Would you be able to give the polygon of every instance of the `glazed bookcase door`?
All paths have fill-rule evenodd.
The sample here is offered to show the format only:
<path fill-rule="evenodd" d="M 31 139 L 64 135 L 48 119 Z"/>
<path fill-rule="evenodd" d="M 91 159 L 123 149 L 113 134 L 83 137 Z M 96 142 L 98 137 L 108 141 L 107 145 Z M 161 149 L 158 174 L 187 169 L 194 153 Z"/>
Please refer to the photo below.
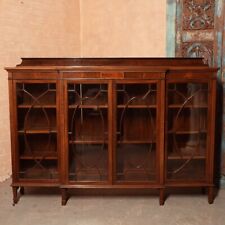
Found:
<path fill-rule="evenodd" d="M 109 151 L 108 150 L 108 107 L 108 85 L 106 82 L 102 83 L 84 82 L 66 82 L 67 98 L 67 112 L 68 120 L 67 118 L 68 134 L 68 176 L 69 182 L 107 182 L 109 177 L 108 166 Z"/>
<path fill-rule="evenodd" d="M 16 154 L 18 155 L 17 172 L 18 179 L 23 180 L 49 180 L 53 181 L 58 179 L 58 150 L 57 148 L 58 144 L 57 113 L 57 83 L 50 81 L 14 81 L 16 96 L 16 107 L 17 127 L 16 131 L 17 143 L 17 150 Z"/>
<path fill-rule="evenodd" d="M 157 159 L 158 155 L 157 148 L 157 104 L 158 84 L 152 81 L 140 83 L 136 81 L 137 82 L 123 83 L 117 83 L 116 88 L 116 155 L 116 182 L 156 182 L 157 178 Z"/>
<path fill-rule="evenodd" d="M 209 136 L 208 131 L 209 110 L 208 106 L 209 98 L 209 82 L 204 82 L 190 81 L 186 83 L 177 81 L 179 82 L 167 82 L 167 143 L 166 147 L 167 153 L 167 168 L 166 177 L 168 181 L 182 181 L 186 182 L 190 181 L 205 181 L 206 179 L 207 158 L 208 140 Z"/>

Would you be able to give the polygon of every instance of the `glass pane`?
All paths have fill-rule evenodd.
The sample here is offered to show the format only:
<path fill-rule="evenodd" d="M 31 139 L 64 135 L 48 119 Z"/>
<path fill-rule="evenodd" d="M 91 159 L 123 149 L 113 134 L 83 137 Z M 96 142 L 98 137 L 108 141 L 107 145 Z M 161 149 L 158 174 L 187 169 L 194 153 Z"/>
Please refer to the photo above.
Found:
<path fill-rule="evenodd" d="M 69 141 L 69 180 L 74 181 L 104 181 L 108 179 L 108 99 L 108 92 L 107 85 L 103 84 L 68 84 L 68 125 L 69 131 L 68 135 Z"/>
<path fill-rule="evenodd" d="M 69 153 L 69 180 L 72 181 L 104 181 L 108 179 L 108 173 L 107 168 L 108 160 L 108 148 L 107 144 L 98 144 L 94 143 L 96 144 L 70 144 Z"/>
<path fill-rule="evenodd" d="M 17 86 L 17 104 L 22 107 L 24 107 L 27 105 L 31 105 L 34 107 L 43 107 L 47 105 L 51 106 L 55 106 L 56 104 L 56 84 L 52 83 L 22 83 L 18 83 Z"/>
<path fill-rule="evenodd" d="M 68 103 L 70 107 L 75 106 L 87 105 L 98 106 L 107 106 L 107 102 L 108 94 L 107 85 L 105 84 L 68 84 Z"/>
<path fill-rule="evenodd" d="M 207 138 L 207 126 L 208 104 L 208 83 L 172 83 L 168 85 L 168 111 L 167 152 L 168 157 L 167 162 L 167 178 L 173 180 L 184 180 L 205 179 L 206 148 Z"/>
<path fill-rule="evenodd" d="M 117 87 L 117 138 L 116 157 L 117 155 L 116 176 L 117 180 L 122 181 L 156 181 L 156 84 L 119 84 Z"/>
<path fill-rule="evenodd" d="M 47 84 L 49 83 L 17 83 L 17 116 L 18 120 L 17 122 L 19 157 L 20 158 L 19 165 L 19 178 L 34 179 L 57 179 L 58 177 L 57 135 L 56 122 L 56 83 Z"/>
<path fill-rule="evenodd" d="M 30 160 L 32 159 L 28 160 L 23 160 L 23 164 L 22 162 L 20 166 L 19 178 L 33 179 L 58 179 L 57 162 L 56 160 L 42 160 L 38 159 Z"/>
<path fill-rule="evenodd" d="M 117 104 L 122 107 L 123 105 L 127 105 L 131 106 L 134 105 L 138 105 L 142 106 L 144 105 L 149 107 L 152 106 L 152 107 L 156 105 L 156 84 L 118 84 L 117 87 Z"/>

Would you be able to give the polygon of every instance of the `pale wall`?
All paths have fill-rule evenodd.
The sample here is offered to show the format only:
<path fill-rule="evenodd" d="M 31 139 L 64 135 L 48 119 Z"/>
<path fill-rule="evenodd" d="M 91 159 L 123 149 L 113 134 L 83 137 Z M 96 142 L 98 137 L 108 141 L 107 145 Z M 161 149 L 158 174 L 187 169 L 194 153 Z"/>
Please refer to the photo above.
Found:
<path fill-rule="evenodd" d="M 11 172 L 10 157 L 9 114 L 8 111 L 8 98 L 7 75 L 2 67 L 11 66 L 20 63 L 20 57 L 42 57 L 46 56 L 50 57 L 103 56 L 165 56 L 166 34 L 166 0 L 79 0 L 0 0 L 0 96 L 0 181 L 9 176 Z"/>
<path fill-rule="evenodd" d="M 81 55 L 84 56 L 159 56 L 166 56 L 166 0 L 81 0 Z"/>
<path fill-rule="evenodd" d="M 8 177 L 11 172 L 10 157 L 10 143 L 9 128 L 8 97 L 7 74 L 2 68 L 6 66 L 13 66 L 20 63 L 20 57 L 40 57 L 44 56 L 53 57 L 61 57 L 65 56 L 72 57 L 79 56 L 80 52 L 80 27 L 79 14 L 80 10 L 79 5 L 79 0 L 0 0 L 0 181 Z"/>

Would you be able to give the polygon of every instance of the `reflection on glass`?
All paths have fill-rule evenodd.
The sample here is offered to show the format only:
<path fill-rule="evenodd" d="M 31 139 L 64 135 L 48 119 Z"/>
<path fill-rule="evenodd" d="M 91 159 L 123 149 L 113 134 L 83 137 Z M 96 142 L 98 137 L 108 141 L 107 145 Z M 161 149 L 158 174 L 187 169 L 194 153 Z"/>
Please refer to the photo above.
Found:
<path fill-rule="evenodd" d="M 17 90 L 17 109 L 18 139 L 20 159 L 19 168 L 19 178 L 46 179 L 58 179 L 57 142 L 56 117 L 56 83 L 17 83 L 16 92 Z"/>
<path fill-rule="evenodd" d="M 108 128 L 108 92 L 107 85 L 103 84 L 68 84 L 68 125 L 69 131 L 68 135 L 69 141 L 69 180 L 74 181 L 104 181 L 108 179 Z"/>
<path fill-rule="evenodd" d="M 117 166 L 116 177 L 118 181 L 154 181 L 156 178 L 156 123 L 156 83 L 152 84 L 118 84 L 117 87 L 117 148 L 116 146 L 117 154 Z"/>
<path fill-rule="evenodd" d="M 208 100 L 208 87 L 207 83 L 177 83 L 168 84 L 168 133 L 167 150 L 168 154 L 167 171 L 167 179 L 189 179 L 189 177 L 193 179 L 204 179 L 205 175 L 205 165 L 207 133 L 207 114 L 208 110 L 207 106 Z"/>

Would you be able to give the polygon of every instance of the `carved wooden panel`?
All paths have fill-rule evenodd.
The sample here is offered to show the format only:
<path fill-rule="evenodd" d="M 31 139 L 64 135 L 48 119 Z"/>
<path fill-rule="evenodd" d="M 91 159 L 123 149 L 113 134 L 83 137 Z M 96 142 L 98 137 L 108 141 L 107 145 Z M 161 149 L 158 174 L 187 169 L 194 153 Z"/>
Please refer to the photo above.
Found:
<path fill-rule="evenodd" d="M 215 4 L 215 0 L 184 0 L 183 5 L 183 29 L 186 30 L 190 30 L 209 29 L 213 29 L 214 27 L 214 16 Z"/>
<path fill-rule="evenodd" d="M 182 56 L 189 57 L 203 57 L 205 63 L 210 65 L 212 64 L 213 54 L 213 42 L 208 41 L 204 42 L 200 42 L 199 41 L 195 42 L 183 42 L 182 45 Z"/>
<path fill-rule="evenodd" d="M 176 29 L 177 33 L 176 54 L 177 56 L 192 57 L 203 57 L 205 62 L 210 65 L 214 65 L 214 48 L 215 42 L 214 34 L 213 30 L 215 25 L 215 0 L 182 0 L 177 3 L 177 12 L 176 25 L 177 25 Z"/>

